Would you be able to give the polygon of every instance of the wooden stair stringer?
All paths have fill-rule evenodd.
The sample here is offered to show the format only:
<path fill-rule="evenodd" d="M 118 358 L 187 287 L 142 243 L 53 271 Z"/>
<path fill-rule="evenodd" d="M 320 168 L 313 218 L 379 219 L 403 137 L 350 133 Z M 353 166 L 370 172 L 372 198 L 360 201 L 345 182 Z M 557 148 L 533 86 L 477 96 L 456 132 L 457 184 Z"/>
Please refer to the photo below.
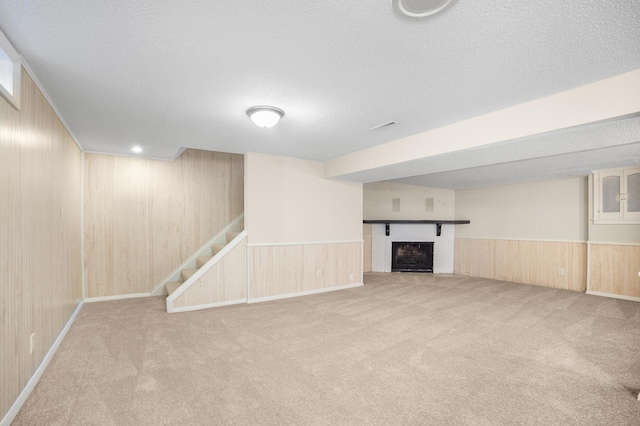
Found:
<path fill-rule="evenodd" d="M 176 268 L 153 288 L 150 292 L 150 296 L 158 296 L 166 294 L 166 284 L 170 282 L 175 282 L 182 281 L 181 276 L 182 270 L 198 268 L 197 262 L 197 258 L 207 255 L 210 255 L 212 246 L 219 244 L 225 244 L 228 242 L 226 238 L 228 232 L 241 232 L 244 228 L 244 213 L 242 213 L 221 230 L 181 264 Z"/>
<path fill-rule="evenodd" d="M 223 248 L 218 252 L 201 267 L 190 275 L 187 279 L 166 298 L 167 313 L 171 313 L 196 310 L 247 302 L 245 275 L 246 265 L 246 241 L 247 231 L 241 231 Z M 211 273 L 227 259 L 230 253 L 235 252 L 242 260 L 241 264 L 234 265 L 232 269 L 237 274 L 241 274 L 241 279 L 237 279 L 231 290 L 224 289 L 225 296 L 214 298 L 209 296 L 214 293 L 220 293 L 219 288 L 216 292 L 212 289 L 205 290 L 199 289 L 200 293 L 206 293 L 206 295 L 195 295 L 196 291 L 196 285 L 200 279 Z M 190 302 L 179 300 L 188 294 L 190 297 Z M 216 282 L 210 282 L 206 285 L 220 285 Z M 235 295 L 230 298 L 225 297 L 228 293 Z M 203 283 L 199 283 L 200 288 Z M 195 294 L 189 294 L 191 292 Z"/>

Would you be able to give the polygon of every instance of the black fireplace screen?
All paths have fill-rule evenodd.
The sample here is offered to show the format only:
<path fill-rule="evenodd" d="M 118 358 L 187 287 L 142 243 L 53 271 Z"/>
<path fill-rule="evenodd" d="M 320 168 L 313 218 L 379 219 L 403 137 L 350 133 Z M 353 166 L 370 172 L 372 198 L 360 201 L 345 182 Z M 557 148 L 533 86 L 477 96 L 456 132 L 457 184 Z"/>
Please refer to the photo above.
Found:
<path fill-rule="evenodd" d="M 434 242 L 392 242 L 392 263 L 391 272 L 433 272 L 433 252 Z"/>

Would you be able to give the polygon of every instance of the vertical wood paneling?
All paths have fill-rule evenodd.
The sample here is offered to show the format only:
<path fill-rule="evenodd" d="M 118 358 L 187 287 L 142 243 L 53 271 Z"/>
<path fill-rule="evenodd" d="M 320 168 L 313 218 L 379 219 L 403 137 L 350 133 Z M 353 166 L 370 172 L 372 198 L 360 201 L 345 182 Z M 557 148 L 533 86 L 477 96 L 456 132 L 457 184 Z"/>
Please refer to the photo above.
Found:
<path fill-rule="evenodd" d="M 363 272 L 372 272 L 372 236 L 364 236 L 363 239 Z"/>
<path fill-rule="evenodd" d="M 244 156 L 240 155 L 231 155 L 230 172 L 231 199 L 230 208 L 231 208 L 230 217 L 235 218 L 244 212 Z"/>
<path fill-rule="evenodd" d="M 21 110 L 17 111 L 0 98 L 0 218 L 0 418 L 4 417 L 63 328 L 81 297 L 81 225 L 80 221 L 82 170 L 82 154 L 48 103 L 27 73 L 23 71 L 21 91 L 22 95 Z M 35 333 L 35 351 L 30 355 L 30 334 Z"/>
<path fill-rule="evenodd" d="M 495 276 L 495 263 L 493 259 L 495 251 L 495 240 L 477 239 L 455 239 L 454 244 L 454 273 L 464 275 L 483 277 L 491 277 Z"/>
<path fill-rule="evenodd" d="M 243 163 L 241 155 L 187 149 L 177 160 L 170 162 L 136 158 L 89 154 L 85 156 L 85 221 L 86 297 L 94 297 L 146 293 L 241 212 L 243 207 Z"/>
<path fill-rule="evenodd" d="M 454 273 L 458 274 L 516 282 L 577 291 L 586 291 L 586 243 L 507 240 L 475 239 L 456 239 L 454 254 Z M 563 275 L 559 275 L 559 269 L 563 269 Z"/>
<path fill-rule="evenodd" d="M 310 245 L 299 246 L 301 257 L 302 270 L 300 272 L 302 278 L 296 290 L 287 292 L 302 291 L 309 291 L 314 289 L 323 288 L 331 283 L 335 282 L 335 278 L 337 274 L 337 264 L 328 262 L 329 257 L 335 258 L 336 254 L 330 251 L 329 245 L 325 244 L 308 244 Z M 317 270 L 320 270 L 320 276 L 318 276 Z"/>
<path fill-rule="evenodd" d="M 248 251 L 250 290 L 250 298 L 259 298 L 282 294 L 301 292 L 304 273 L 303 245 L 287 245 L 285 246 L 270 246 L 250 247 Z"/>
<path fill-rule="evenodd" d="M 350 242 L 346 243 L 328 243 L 293 245 L 261 246 L 249 247 L 248 265 L 250 284 L 250 298 L 252 299 L 317 290 L 362 282 L 362 256 L 363 248 L 361 242 Z"/>
<path fill-rule="evenodd" d="M 246 237 L 241 243 L 236 246 L 219 262 L 210 269 L 172 303 L 175 308 L 181 308 L 223 302 L 233 301 L 246 298 L 245 289 L 246 254 Z"/>
<path fill-rule="evenodd" d="M 590 290 L 594 291 L 634 297 L 640 297 L 640 277 L 638 274 L 640 271 L 640 246 L 626 245 L 591 244 L 590 249 Z"/>
<path fill-rule="evenodd" d="M 372 272 L 372 224 L 363 224 L 363 272 Z"/>

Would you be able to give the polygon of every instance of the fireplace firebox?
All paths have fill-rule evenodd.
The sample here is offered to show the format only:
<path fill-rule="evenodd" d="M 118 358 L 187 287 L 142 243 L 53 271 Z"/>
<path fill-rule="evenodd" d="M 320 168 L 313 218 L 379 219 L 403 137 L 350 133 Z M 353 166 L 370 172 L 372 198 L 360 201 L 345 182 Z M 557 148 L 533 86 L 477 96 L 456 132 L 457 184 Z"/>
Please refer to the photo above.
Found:
<path fill-rule="evenodd" d="M 433 272 L 433 254 L 434 242 L 392 242 L 392 259 L 391 272 Z"/>

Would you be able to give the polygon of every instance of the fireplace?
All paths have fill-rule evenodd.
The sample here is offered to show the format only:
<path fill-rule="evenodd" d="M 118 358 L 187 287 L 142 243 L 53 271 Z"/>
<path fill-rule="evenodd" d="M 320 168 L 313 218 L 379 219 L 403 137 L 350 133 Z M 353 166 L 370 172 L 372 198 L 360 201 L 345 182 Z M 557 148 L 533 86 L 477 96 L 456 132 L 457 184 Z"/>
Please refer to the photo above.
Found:
<path fill-rule="evenodd" d="M 392 242 L 392 258 L 391 272 L 433 272 L 433 254 L 434 242 Z"/>

